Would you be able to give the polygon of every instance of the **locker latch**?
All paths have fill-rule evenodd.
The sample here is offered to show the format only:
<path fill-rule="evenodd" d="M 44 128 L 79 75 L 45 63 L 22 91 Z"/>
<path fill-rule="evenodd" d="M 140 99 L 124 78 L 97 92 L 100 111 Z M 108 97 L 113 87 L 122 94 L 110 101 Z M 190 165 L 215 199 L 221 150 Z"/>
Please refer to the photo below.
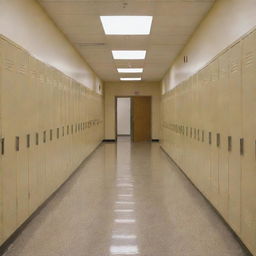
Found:
<path fill-rule="evenodd" d="M 240 155 L 244 155 L 244 140 L 242 137 L 240 140 Z"/>
<path fill-rule="evenodd" d="M 231 152 L 232 150 L 232 137 L 230 136 L 228 136 L 228 151 Z"/>
<path fill-rule="evenodd" d="M 216 136 L 216 141 L 217 147 L 220 147 L 220 134 L 218 132 Z"/>

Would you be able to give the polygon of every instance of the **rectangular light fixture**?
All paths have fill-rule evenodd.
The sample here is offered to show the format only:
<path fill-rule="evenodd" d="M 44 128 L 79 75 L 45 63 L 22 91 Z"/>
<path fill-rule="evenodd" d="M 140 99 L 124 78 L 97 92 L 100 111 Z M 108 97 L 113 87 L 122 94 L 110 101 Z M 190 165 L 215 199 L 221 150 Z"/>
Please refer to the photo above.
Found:
<path fill-rule="evenodd" d="M 146 51 L 144 50 L 113 50 L 112 53 L 114 59 L 125 59 L 123 60 L 132 59 L 136 60 L 141 59 L 145 59 L 146 53 Z"/>
<path fill-rule="evenodd" d="M 100 16 L 100 17 L 104 31 L 106 35 L 149 35 L 150 33 L 153 17 L 151 16 Z"/>
<path fill-rule="evenodd" d="M 143 68 L 119 68 L 117 69 L 119 73 L 142 73 L 143 72 Z"/>
<path fill-rule="evenodd" d="M 120 78 L 121 81 L 141 81 L 141 78 L 137 77 L 138 78 Z"/>

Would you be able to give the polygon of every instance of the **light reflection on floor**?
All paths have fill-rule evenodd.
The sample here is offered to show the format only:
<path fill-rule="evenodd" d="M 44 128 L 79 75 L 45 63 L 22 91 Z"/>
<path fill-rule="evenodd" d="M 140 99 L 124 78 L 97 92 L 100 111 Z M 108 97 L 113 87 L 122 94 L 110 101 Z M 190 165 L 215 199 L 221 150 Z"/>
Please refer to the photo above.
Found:
<path fill-rule="evenodd" d="M 134 181 L 133 177 L 132 172 L 127 164 L 127 168 L 123 168 L 125 163 L 130 163 L 131 159 L 131 149 L 128 145 L 125 147 L 117 147 L 117 161 L 116 184 L 116 194 L 117 199 L 114 210 L 115 216 L 113 228 L 112 233 L 112 243 L 110 247 L 110 255 L 139 255 L 139 250 L 137 242 L 137 236 L 135 232 L 136 230 L 136 204 L 134 194 Z"/>

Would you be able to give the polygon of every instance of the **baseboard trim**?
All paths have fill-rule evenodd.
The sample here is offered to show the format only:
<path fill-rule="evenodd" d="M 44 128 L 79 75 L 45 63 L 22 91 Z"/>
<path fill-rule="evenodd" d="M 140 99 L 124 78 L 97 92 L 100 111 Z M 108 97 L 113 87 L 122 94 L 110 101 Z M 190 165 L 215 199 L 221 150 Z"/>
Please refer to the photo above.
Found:
<path fill-rule="evenodd" d="M 81 170 L 82 165 L 87 161 L 89 160 L 89 159 L 92 155 L 102 144 L 102 142 L 100 142 L 90 154 L 86 157 L 82 161 L 78 166 L 70 175 L 49 197 L 33 212 L 23 224 L 17 228 L 14 232 L 0 247 L 0 256 L 4 255 L 8 250 L 11 244 L 13 244 L 18 237 L 32 220 L 40 213 L 43 208 L 47 206 L 47 205 L 53 198 L 61 189 L 77 172 Z"/>
<path fill-rule="evenodd" d="M 163 152 L 164 152 L 169 159 L 180 171 L 185 177 L 193 186 L 202 196 L 208 203 L 213 210 L 220 218 L 224 224 L 233 235 L 234 237 L 238 242 L 246 254 L 246 255 L 250 256 L 254 256 L 253 255 L 249 250 L 241 239 L 235 232 L 231 227 L 220 213 L 211 202 L 199 189 L 187 175 L 183 170 L 174 160 L 160 144 L 160 147 Z"/>
<path fill-rule="evenodd" d="M 116 142 L 116 140 L 114 139 L 104 139 L 103 142 Z"/>
<path fill-rule="evenodd" d="M 152 142 L 159 142 L 159 139 L 152 139 Z"/>

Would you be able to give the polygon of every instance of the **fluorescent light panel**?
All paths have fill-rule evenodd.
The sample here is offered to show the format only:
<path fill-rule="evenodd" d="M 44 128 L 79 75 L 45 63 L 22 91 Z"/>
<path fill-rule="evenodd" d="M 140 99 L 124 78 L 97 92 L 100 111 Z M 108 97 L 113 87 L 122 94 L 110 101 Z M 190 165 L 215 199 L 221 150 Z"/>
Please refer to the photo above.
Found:
<path fill-rule="evenodd" d="M 144 50 L 113 50 L 112 53 L 114 59 L 145 59 L 146 53 L 146 51 Z"/>
<path fill-rule="evenodd" d="M 153 17 L 151 16 L 100 16 L 100 17 L 104 31 L 106 35 L 149 35 L 150 33 L 152 22 Z"/>
<path fill-rule="evenodd" d="M 142 73 L 143 72 L 143 68 L 119 68 L 117 69 L 119 73 Z"/>
<path fill-rule="evenodd" d="M 120 78 L 121 81 L 139 81 L 142 79 L 140 78 Z"/>

